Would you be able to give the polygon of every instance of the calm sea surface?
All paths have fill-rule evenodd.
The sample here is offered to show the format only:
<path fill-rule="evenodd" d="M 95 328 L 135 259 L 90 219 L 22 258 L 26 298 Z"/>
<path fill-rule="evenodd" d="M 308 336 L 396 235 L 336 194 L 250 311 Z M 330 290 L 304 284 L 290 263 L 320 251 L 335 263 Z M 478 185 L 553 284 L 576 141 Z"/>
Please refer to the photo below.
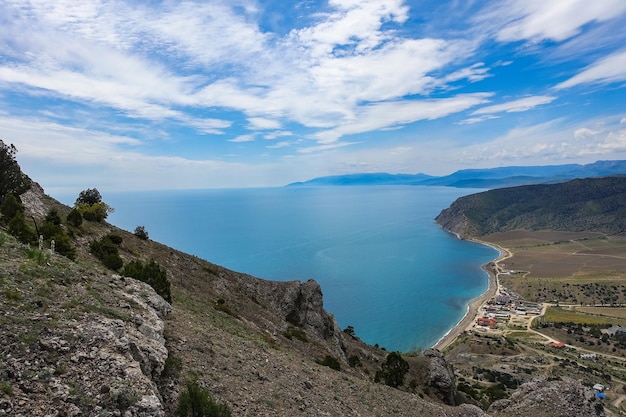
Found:
<path fill-rule="evenodd" d="M 341 327 L 353 326 L 358 336 L 368 343 L 399 351 L 430 347 L 465 315 L 468 301 L 487 290 L 488 278 L 481 265 L 496 258 L 497 250 L 458 239 L 435 224 L 434 217 L 458 197 L 477 191 L 442 187 L 384 186 L 362 187 L 330 187 L 140 192 L 108 194 L 102 197 L 116 211 L 108 218 L 111 223 L 130 231 L 143 224 L 152 239 L 234 270 L 273 280 L 315 279 L 322 287 L 326 309 L 334 314 Z"/>

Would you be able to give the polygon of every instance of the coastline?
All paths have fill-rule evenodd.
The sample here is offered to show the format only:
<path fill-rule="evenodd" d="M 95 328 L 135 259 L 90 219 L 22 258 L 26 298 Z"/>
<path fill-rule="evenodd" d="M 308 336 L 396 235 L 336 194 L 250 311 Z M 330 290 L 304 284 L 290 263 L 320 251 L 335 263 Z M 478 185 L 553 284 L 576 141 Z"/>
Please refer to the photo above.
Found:
<path fill-rule="evenodd" d="M 445 334 L 437 342 L 432 348 L 442 351 L 451 345 L 466 331 L 472 328 L 476 320 L 480 315 L 481 308 L 484 303 L 496 295 L 498 291 L 499 284 L 497 276 L 498 265 L 502 260 L 511 256 L 510 251 L 494 244 L 476 239 L 470 239 L 473 241 L 496 249 L 499 253 L 498 257 L 494 260 L 483 265 L 482 268 L 488 275 L 488 287 L 486 291 L 468 302 L 466 313 L 460 321 Z M 493 264 L 493 268 L 488 267 Z"/>

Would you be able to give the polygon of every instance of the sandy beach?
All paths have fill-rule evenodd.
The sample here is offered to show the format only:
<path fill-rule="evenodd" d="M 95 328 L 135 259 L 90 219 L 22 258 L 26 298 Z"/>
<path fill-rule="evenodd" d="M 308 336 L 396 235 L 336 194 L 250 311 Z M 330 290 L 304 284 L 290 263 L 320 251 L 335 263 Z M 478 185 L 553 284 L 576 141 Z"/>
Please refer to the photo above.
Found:
<path fill-rule="evenodd" d="M 499 255 L 497 259 L 483 266 L 483 269 L 488 273 L 489 279 L 488 289 L 481 295 L 471 300 L 468 304 L 468 310 L 462 320 L 436 343 L 433 347 L 434 348 L 442 351 L 452 344 L 462 333 L 472 328 L 478 317 L 481 316 L 481 308 L 484 303 L 497 294 L 498 288 L 498 280 L 496 275 L 492 270 L 499 271 L 499 262 L 511 256 L 511 253 L 506 249 L 484 241 L 474 240 L 479 243 L 490 246 L 499 251 Z M 493 269 L 488 266 L 492 264 L 496 265 Z"/>

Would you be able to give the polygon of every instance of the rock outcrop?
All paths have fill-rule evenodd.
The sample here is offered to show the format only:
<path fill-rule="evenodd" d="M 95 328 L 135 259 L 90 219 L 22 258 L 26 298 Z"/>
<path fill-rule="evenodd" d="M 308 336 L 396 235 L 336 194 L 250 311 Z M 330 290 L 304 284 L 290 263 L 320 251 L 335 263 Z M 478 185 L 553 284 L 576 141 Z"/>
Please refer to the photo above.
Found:
<path fill-rule="evenodd" d="M 567 379 L 550 381 L 543 379 L 537 379 L 522 385 L 513 393 L 510 399 L 505 399 L 494 402 L 487 411 L 495 417 L 547 416 L 560 417 L 605 417 L 604 407 L 597 399 L 593 390 L 572 379 Z"/>
<path fill-rule="evenodd" d="M 20 417 L 47 416 L 93 416 L 164 417 L 164 408 L 155 380 L 163 371 L 168 354 L 163 335 L 165 318 L 171 307 L 148 285 L 130 278 L 90 272 L 76 280 L 79 273 L 77 266 L 56 255 L 44 265 L 30 264 L 20 270 L 8 267 L 2 280 L 4 291 L 15 295 L 3 299 L 3 330 L 0 335 L 0 380 L 2 384 L 0 395 L 0 415 Z M 2 256 L 5 261 L 7 256 L 16 259 L 24 256 L 22 245 L 4 244 Z"/>
<path fill-rule="evenodd" d="M 425 357 L 429 359 L 428 374 L 428 384 L 432 389 L 436 396 L 449 405 L 457 405 L 458 394 L 456 386 L 456 380 L 453 367 L 445 358 L 440 351 L 433 349 L 428 349 L 423 352 Z"/>

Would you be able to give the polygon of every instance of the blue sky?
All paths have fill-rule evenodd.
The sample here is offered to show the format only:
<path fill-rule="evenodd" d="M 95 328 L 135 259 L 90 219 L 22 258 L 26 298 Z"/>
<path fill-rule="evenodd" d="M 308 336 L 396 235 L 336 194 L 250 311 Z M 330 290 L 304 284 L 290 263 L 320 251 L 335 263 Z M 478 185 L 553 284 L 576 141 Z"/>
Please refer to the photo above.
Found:
<path fill-rule="evenodd" d="M 526 0 L 522 1 L 418 0 L 189 1 L 1 0 L 0 5 L 0 139 L 16 145 L 23 170 L 52 194 L 97 187 L 101 191 L 158 189 L 278 186 L 319 176 L 361 172 L 419 173 L 444 175 L 460 169 L 520 165 L 545 165 L 626 159 L 626 5 L 624 0 Z"/>

